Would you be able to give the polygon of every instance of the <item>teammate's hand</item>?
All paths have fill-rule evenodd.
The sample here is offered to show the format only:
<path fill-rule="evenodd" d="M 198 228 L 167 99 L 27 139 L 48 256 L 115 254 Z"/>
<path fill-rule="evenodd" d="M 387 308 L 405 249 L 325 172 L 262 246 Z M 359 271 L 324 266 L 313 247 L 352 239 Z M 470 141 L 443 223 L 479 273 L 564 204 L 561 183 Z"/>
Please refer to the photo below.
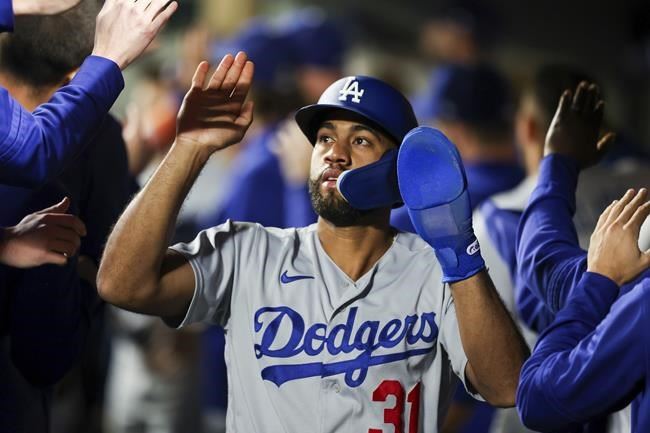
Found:
<path fill-rule="evenodd" d="M 97 17 L 94 49 L 92 54 L 112 60 L 123 70 L 141 54 L 152 41 L 179 6 L 175 0 L 168 4 L 168 0 L 106 0 L 102 9 Z"/>
<path fill-rule="evenodd" d="M 80 237 L 86 235 L 86 228 L 82 221 L 74 215 L 66 214 L 70 203 L 69 199 L 65 198 L 57 204 L 25 217 L 18 225 L 3 229 L 0 239 L 0 263 L 19 268 L 28 268 L 48 264 L 66 265 L 68 258 L 76 254 L 80 244 Z"/>
<path fill-rule="evenodd" d="M 209 68 L 209 64 L 205 61 L 200 63 L 194 75 L 191 88 L 185 97 L 178 115 L 176 143 L 178 145 L 198 147 L 201 151 L 211 153 L 241 141 L 253 118 L 253 105 L 252 101 L 245 102 L 253 77 L 254 67 L 252 62 L 248 61 L 245 53 L 239 52 L 235 58 L 229 54 L 224 57 L 206 85 L 206 80 Z"/>
<path fill-rule="evenodd" d="M 13 0 L 12 4 L 15 15 L 48 15 L 61 13 L 79 4 L 81 0 Z"/>
<path fill-rule="evenodd" d="M 600 216 L 596 228 L 591 237 L 588 255 L 588 271 L 601 274 L 611 279 L 619 285 L 629 282 L 650 266 L 650 251 L 640 252 L 638 244 L 639 232 L 641 226 L 650 213 L 650 204 L 647 200 L 647 191 L 644 187 L 635 194 L 633 190 L 628 190 L 621 199 L 610 204 Z"/>
<path fill-rule="evenodd" d="M 600 93 L 597 85 L 580 82 L 573 96 L 571 90 L 566 90 L 561 96 L 557 110 L 547 133 L 544 155 L 557 153 L 573 158 L 582 169 L 597 162 L 600 156 L 614 139 L 614 134 L 610 132 L 599 138 L 603 117 L 604 103 L 600 98 Z"/>

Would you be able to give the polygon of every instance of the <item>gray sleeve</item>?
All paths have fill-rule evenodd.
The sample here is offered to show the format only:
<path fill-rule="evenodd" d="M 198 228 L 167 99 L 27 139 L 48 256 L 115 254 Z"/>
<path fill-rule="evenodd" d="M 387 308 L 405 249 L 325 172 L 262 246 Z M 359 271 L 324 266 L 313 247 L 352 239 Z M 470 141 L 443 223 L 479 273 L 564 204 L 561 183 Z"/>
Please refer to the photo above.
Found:
<path fill-rule="evenodd" d="M 454 303 L 450 293 L 449 285 L 445 283 L 445 294 L 443 312 L 443 316 L 441 320 L 440 341 L 449 356 L 454 373 L 460 378 L 468 394 L 472 395 L 476 400 L 485 401 L 480 394 L 471 392 L 468 386 L 465 371 L 468 360 L 463 348 Z"/>
<path fill-rule="evenodd" d="M 255 224 L 241 223 L 234 223 L 230 220 L 223 224 L 200 232 L 191 243 L 179 243 L 169 248 L 181 254 L 189 261 L 195 276 L 195 288 L 193 297 L 187 312 L 179 327 L 183 327 L 196 322 L 204 322 L 216 324 L 226 327 L 230 314 L 230 301 L 233 291 L 238 290 L 238 286 L 242 286 L 240 276 L 245 273 L 250 261 L 255 255 L 251 253 L 259 226 Z"/>

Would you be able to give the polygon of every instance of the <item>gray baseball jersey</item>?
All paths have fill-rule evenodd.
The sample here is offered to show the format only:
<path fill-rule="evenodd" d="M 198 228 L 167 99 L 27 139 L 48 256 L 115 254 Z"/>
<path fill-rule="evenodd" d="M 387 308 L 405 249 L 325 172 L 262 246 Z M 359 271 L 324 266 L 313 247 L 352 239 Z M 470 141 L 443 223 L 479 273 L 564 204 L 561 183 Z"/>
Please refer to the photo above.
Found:
<path fill-rule="evenodd" d="M 314 225 L 299 229 L 278 229 L 228 221 L 223 225 L 201 232 L 193 242 L 171 247 L 188 259 L 194 272 L 196 284 L 194 295 L 181 327 L 198 321 L 222 325 L 226 332 L 226 358 L 229 386 L 227 424 L 228 431 L 257 433 L 262 432 L 435 432 L 441 424 L 456 383 L 454 373 L 464 381 L 467 359 L 462 349 L 455 309 L 449 287 L 441 283 L 441 271 L 432 249 L 416 235 L 399 232 L 390 248 L 368 273 L 353 282 L 330 258 L 322 248 Z"/>

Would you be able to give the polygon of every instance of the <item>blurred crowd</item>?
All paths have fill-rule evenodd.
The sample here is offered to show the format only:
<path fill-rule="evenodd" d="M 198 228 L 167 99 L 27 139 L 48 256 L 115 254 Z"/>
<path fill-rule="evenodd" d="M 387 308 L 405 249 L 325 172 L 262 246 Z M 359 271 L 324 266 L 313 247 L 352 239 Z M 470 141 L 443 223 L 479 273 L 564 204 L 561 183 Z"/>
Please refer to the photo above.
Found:
<path fill-rule="evenodd" d="M 213 28 L 197 14 L 188 23 L 169 28 L 126 73 L 126 90 L 114 108 L 83 141 L 89 143 L 40 181 L 11 182 L 0 176 L 0 228 L 0 249 L 0 432 L 105 432 L 109 433 L 224 432 L 229 382 L 222 329 L 212 327 L 172 330 L 158 319 L 106 306 L 96 295 L 95 276 L 107 235 L 132 195 L 142 188 L 175 139 L 177 113 L 200 60 L 218 62 L 224 54 L 245 51 L 256 66 L 251 99 L 255 100 L 255 120 L 243 142 L 213 156 L 192 189 L 180 213 L 174 241 L 189 241 L 197 231 L 231 220 L 256 222 L 269 227 L 302 227 L 316 222 L 307 187 L 312 147 L 292 119 L 295 109 L 316 102 L 327 86 L 345 74 L 376 75 L 409 94 L 420 124 L 438 127 L 456 144 L 465 163 L 476 233 L 496 287 L 532 347 L 539 332 L 551 322 L 553 314 L 531 301 L 531 294 L 517 290 L 515 239 L 518 221 L 535 186 L 546 134 L 563 91 L 585 81 L 600 83 L 604 90 L 618 86 L 600 80 L 599 72 L 549 56 L 532 66 L 511 71 L 499 63 L 494 39 L 480 23 L 485 10 L 454 4 L 433 14 L 418 30 L 418 41 L 402 58 L 354 32 L 354 23 L 317 7 L 287 7 L 269 14 L 246 17 L 228 34 Z M 62 85 L 74 84 L 75 74 L 94 49 L 96 17 L 104 1 L 84 0 L 68 9 L 51 14 L 16 14 L 12 32 L 0 35 L 0 85 L 27 111 L 37 113 Z M 650 186 L 650 148 L 641 136 L 610 122 L 608 128 L 617 131 L 616 147 L 601 164 L 585 172 L 578 187 L 575 223 L 584 248 L 603 208 L 631 186 Z M 40 213 L 75 215 L 81 242 L 68 254 L 62 246 L 63 263 L 45 259 L 35 265 L 5 261 L 2 240 L 26 228 Z M 497 410 L 469 398 L 460 386 L 441 432 L 525 432 L 514 410 Z M 624 431 L 630 416 L 625 409 L 602 422 L 611 431 Z M 406 231 L 414 231 L 404 207 L 393 211 L 391 225 Z M 650 231 L 645 227 L 641 235 L 642 251 L 650 247 Z M 650 58 L 640 68 L 645 68 L 647 93 Z M 650 49 L 650 35 L 645 34 L 645 50 Z"/>

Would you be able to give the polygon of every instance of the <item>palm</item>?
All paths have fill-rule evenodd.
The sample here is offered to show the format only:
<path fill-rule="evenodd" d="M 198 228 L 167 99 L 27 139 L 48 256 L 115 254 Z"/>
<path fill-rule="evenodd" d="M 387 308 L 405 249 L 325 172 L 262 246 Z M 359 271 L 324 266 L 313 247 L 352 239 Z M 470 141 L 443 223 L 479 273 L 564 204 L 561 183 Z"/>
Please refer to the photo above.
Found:
<path fill-rule="evenodd" d="M 212 152 L 239 142 L 242 138 L 252 121 L 252 103 L 244 103 L 249 90 L 253 73 L 253 64 L 246 60 L 246 54 L 240 53 L 234 60 L 229 56 L 225 56 L 206 87 L 205 82 L 208 66 L 205 62 L 200 64 L 193 79 L 192 87 L 184 99 L 178 118 L 177 140 L 207 148 Z"/>
<path fill-rule="evenodd" d="M 545 154 L 557 153 L 574 158 L 583 168 L 597 162 L 602 149 L 613 139 L 613 134 L 607 134 L 599 141 L 598 139 L 602 122 L 604 103 L 599 98 L 598 88 L 594 85 L 589 86 L 585 83 L 581 83 L 578 87 L 573 98 L 571 98 L 571 93 L 567 91 L 560 100 L 557 111 L 550 125 L 546 138 Z"/>

